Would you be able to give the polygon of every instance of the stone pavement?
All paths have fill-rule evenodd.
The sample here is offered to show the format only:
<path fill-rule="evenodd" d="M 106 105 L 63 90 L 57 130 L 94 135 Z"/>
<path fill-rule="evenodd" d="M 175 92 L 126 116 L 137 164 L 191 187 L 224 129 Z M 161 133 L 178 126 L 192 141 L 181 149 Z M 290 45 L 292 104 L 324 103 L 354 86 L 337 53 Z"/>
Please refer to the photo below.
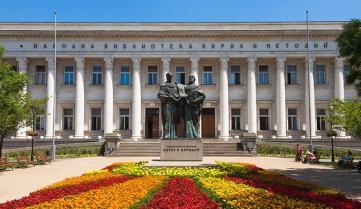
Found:
<path fill-rule="evenodd" d="M 0 203 L 10 200 L 19 198 L 48 185 L 68 177 L 77 176 L 89 171 L 102 168 L 114 162 L 139 161 L 148 161 L 152 164 L 162 163 L 170 165 L 173 163 L 162 162 L 156 161 L 160 158 L 152 157 L 91 157 L 87 158 L 65 159 L 58 160 L 50 165 L 38 166 L 25 169 L 17 169 L 13 171 L 0 172 Z M 295 178 L 314 182 L 320 185 L 337 188 L 344 192 L 348 197 L 361 200 L 361 174 L 350 170 L 339 170 L 324 166 L 318 165 L 311 165 L 293 162 L 293 159 L 287 158 L 263 157 L 204 157 L 203 164 L 212 164 L 214 161 L 243 162 L 253 163 L 260 167 L 267 169 L 277 170 L 287 175 Z M 182 162 L 186 165 L 192 166 L 196 162 Z"/>

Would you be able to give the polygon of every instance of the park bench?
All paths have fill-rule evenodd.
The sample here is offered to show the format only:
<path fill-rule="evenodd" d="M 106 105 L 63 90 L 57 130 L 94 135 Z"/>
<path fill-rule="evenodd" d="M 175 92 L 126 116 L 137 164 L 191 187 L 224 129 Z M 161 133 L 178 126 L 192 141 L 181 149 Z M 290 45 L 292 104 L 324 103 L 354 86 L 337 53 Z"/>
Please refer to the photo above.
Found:
<path fill-rule="evenodd" d="M 341 168 L 348 168 L 352 169 L 354 167 L 353 162 L 353 158 L 351 157 L 350 159 L 346 159 L 341 157 L 342 158 L 339 158 L 338 162 L 338 166 Z"/>
<path fill-rule="evenodd" d="M 7 168 L 11 168 L 13 170 L 15 166 L 15 163 L 13 163 L 9 162 L 8 158 L 4 157 L 5 158 L 0 158 L 0 170 L 6 170 Z"/>
<path fill-rule="evenodd" d="M 29 167 L 27 166 L 31 165 L 35 166 L 36 163 L 35 162 L 30 160 L 27 156 L 20 156 L 16 158 L 17 160 L 18 166 L 21 167 Z"/>
<path fill-rule="evenodd" d="M 37 156 L 36 154 L 36 159 L 38 164 L 44 164 L 48 163 L 51 164 L 51 158 L 46 156 L 47 155 L 42 154 L 38 154 Z"/>

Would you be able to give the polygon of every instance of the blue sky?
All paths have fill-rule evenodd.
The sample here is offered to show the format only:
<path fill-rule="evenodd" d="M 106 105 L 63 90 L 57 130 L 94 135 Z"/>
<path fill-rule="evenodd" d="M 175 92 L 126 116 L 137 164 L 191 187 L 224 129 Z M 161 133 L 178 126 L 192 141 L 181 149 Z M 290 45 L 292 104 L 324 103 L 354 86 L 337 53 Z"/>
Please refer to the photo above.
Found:
<path fill-rule="evenodd" d="M 361 18 L 361 0 L 253 0 L 249 1 L 241 0 L 2 0 L 1 4 L 0 21 L 13 22 L 24 22 L 31 21 L 42 22 L 53 21 L 53 11 L 57 9 L 58 17 L 58 21 L 63 22 L 243 22 L 266 21 L 303 21 L 305 18 L 305 10 L 310 10 L 310 20 L 334 21 L 339 20 L 349 20 L 352 18 Z"/>

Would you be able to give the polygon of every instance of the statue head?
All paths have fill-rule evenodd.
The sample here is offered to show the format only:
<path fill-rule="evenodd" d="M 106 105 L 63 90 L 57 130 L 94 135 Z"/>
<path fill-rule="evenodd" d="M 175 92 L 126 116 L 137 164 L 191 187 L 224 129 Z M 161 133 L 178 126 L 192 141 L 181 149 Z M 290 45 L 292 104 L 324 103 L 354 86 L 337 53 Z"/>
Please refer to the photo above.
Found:
<path fill-rule="evenodd" d="M 172 80 L 173 75 L 170 73 L 166 73 L 166 81 L 170 83 Z"/>
<path fill-rule="evenodd" d="M 194 75 L 189 75 L 189 83 L 187 84 L 191 84 L 195 83 L 196 79 Z"/>

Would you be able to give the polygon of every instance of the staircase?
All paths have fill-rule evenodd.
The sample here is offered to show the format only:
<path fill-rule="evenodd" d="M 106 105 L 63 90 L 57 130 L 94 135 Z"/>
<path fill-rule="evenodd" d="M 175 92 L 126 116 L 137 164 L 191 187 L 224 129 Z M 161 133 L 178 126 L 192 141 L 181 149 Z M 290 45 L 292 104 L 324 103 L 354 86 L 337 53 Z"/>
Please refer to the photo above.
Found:
<path fill-rule="evenodd" d="M 118 150 L 113 152 L 110 156 L 119 157 L 123 156 L 130 157 L 156 156 L 160 156 L 160 144 L 158 140 L 153 141 L 125 142 L 121 142 Z M 208 140 L 203 143 L 203 149 L 204 156 L 253 156 L 247 151 L 243 151 L 243 148 L 239 142 L 235 141 L 226 142 L 222 141 L 216 141 Z"/>

